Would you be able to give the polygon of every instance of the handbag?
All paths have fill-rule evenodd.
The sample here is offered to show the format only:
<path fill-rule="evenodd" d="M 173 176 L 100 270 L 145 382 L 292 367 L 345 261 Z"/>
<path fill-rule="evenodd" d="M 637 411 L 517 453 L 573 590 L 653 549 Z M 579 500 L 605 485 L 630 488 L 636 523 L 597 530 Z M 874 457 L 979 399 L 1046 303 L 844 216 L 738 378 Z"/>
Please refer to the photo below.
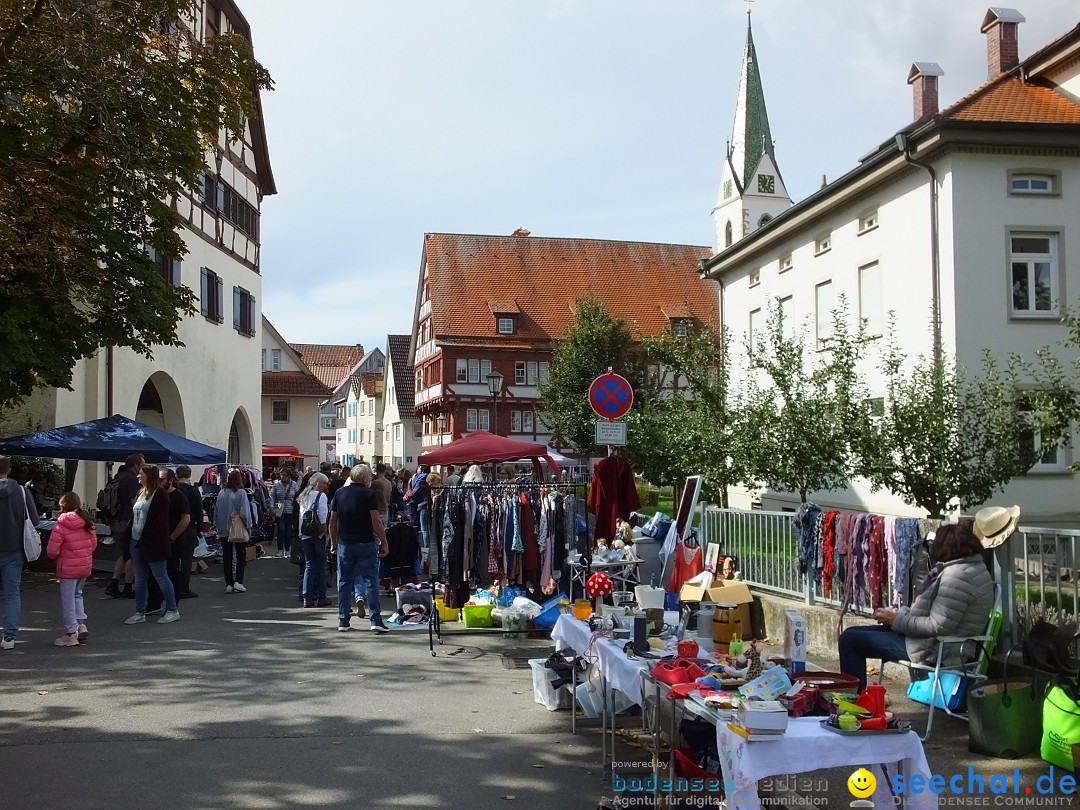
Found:
<path fill-rule="evenodd" d="M 304 513 L 300 528 L 301 537 L 316 537 L 320 536 L 320 523 L 318 519 L 318 511 L 319 500 L 323 493 L 319 492 L 314 502 L 308 510 Z"/>
<path fill-rule="evenodd" d="M 1015 759 L 1028 756 L 1039 750 L 1043 732 L 1042 717 L 1042 702 L 1045 689 L 1029 678 L 1009 675 L 1009 659 L 1020 645 L 1012 648 L 1006 656 L 1004 674 L 1000 680 L 991 680 L 969 687 L 967 698 L 969 725 L 969 751 L 998 758 Z"/>
<path fill-rule="evenodd" d="M 1078 702 L 1080 692 L 1075 681 L 1058 682 L 1051 688 L 1043 703 L 1042 720 L 1043 729 L 1040 752 L 1042 759 L 1050 764 L 1073 772 L 1080 763 L 1080 706 Z"/>
<path fill-rule="evenodd" d="M 23 528 L 23 549 L 28 562 L 32 562 L 38 559 L 41 553 L 41 537 L 35 525 L 31 520 L 29 516 L 28 506 L 25 502 L 26 494 L 24 490 L 24 502 L 25 518 Z"/>
<path fill-rule="evenodd" d="M 229 542 L 236 543 L 248 543 L 250 540 L 250 534 L 248 529 L 241 519 L 239 512 L 233 511 L 230 518 L 228 537 Z"/>

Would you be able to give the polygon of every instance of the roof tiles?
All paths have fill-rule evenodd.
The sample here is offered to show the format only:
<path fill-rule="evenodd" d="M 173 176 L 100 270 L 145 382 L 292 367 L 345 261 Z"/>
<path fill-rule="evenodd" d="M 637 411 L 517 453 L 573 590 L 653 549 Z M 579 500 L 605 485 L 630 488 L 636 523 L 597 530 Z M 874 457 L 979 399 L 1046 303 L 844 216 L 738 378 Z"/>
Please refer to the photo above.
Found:
<path fill-rule="evenodd" d="M 361 344 L 345 345 L 290 343 L 290 347 L 300 355 L 304 362 L 314 373 L 322 383 L 332 390 L 336 389 L 350 374 L 357 364 L 361 362 L 365 353 Z"/>
<path fill-rule="evenodd" d="M 1006 74 L 995 78 L 941 112 L 940 117 L 947 120 L 989 122 L 1045 124 L 1080 124 L 1080 106 L 1049 87 L 1034 83 L 1027 83 L 1012 74 Z"/>
<path fill-rule="evenodd" d="M 402 419 L 415 419 L 415 409 L 414 405 L 415 393 L 415 380 L 414 369 L 409 361 L 410 357 L 411 335 L 388 335 L 388 348 L 390 367 L 393 378 L 392 382 L 395 388 L 396 403 Z"/>
<path fill-rule="evenodd" d="M 301 371 L 282 371 L 278 372 L 264 371 L 262 375 L 262 393 L 265 397 L 269 395 L 310 396 L 326 397 L 331 393 L 330 389 L 314 376 Z"/>

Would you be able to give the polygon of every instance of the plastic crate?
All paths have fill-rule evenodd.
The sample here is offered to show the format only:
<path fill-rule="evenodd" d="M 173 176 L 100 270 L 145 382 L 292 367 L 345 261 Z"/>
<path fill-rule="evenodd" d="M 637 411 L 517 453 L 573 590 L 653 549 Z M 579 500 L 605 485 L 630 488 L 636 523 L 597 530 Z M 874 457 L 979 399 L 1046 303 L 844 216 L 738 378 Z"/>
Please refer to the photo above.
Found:
<path fill-rule="evenodd" d="M 436 608 L 442 622 L 451 622 L 458 621 L 460 617 L 460 610 L 455 608 L 453 609 L 447 608 L 444 603 L 443 598 L 440 596 L 435 599 Z"/>
<path fill-rule="evenodd" d="M 570 603 L 568 598 L 564 595 L 559 595 L 549 600 L 542 605 L 542 612 L 533 619 L 534 624 L 541 627 L 548 628 L 554 627 L 560 615 L 568 611 Z"/>
<path fill-rule="evenodd" d="M 494 610 L 495 605 L 491 604 L 485 605 L 465 605 L 462 610 L 464 618 L 464 623 L 467 628 L 478 628 L 493 627 L 492 611 Z"/>

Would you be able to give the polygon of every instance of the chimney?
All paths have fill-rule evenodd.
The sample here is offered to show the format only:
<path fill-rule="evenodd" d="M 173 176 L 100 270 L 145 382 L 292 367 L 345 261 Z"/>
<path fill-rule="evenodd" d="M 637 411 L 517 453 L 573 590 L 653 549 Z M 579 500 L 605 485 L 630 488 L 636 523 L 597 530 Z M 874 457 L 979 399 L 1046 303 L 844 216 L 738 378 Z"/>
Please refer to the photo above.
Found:
<path fill-rule="evenodd" d="M 939 112 L 938 90 L 938 78 L 944 74 L 943 70 L 937 63 L 929 62 L 914 62 L 908 74 L 907 83 L 913 86 L 913 101 L 914 119 L 916 123 L 925 121 Z"/>
<path fill-rule="evenodd" d="M 987 11 L 981 26 L 981 31 L 987 35 L 988 79 L 992 79 L 1017 67 L 1019 63 L 1017 30 L 1018 24 L 1027 21 L 1016 9 L 991 7 Z"/>
<path fill-rule="evenodd" d="M 528 237 L 532 232 L 523 227 L 519 227 L 510 235 L 517 237 Z"/>

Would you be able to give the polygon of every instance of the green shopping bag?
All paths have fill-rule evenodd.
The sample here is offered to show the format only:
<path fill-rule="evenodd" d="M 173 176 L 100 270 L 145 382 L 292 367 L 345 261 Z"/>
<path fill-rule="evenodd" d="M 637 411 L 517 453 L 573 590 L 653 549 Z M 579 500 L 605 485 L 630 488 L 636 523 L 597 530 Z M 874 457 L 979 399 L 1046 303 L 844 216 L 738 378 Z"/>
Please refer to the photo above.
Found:
<path fill-rule="evenodd" d="M 1020 648 L 1018 644 L 1006 656 L 1003 678 L 974 684 L 968 689 L 967 704 L 969 723 L 969 751 L 998 758 L 1015 759 L 1028 756 L 1039 750 L 1042 736 L 1042 701 L 1045 688 L 1031 679 L 1008 674 L 1010 656 Z"/>
<path fill-rule="evenodd" d="M 1080 695 L 1077 685 L 1074 681 L 1065 687 L 1058 685 L 1053 686 L 1046 697 L 1043 706 L 1043 733 L 1041 745 L 1041 756 L 1046 762 L 1069 771 L 1075 770 L 1080 763 L 1080 707 L 1077 700 Z"/>

